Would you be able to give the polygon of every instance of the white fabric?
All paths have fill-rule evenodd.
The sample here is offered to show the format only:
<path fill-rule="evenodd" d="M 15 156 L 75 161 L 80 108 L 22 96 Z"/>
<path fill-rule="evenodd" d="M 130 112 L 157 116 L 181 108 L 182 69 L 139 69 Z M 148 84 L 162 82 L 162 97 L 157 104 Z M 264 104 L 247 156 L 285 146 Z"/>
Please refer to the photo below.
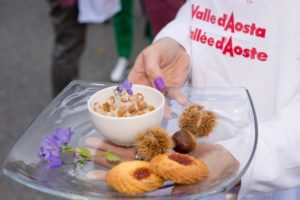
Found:
<path fill-rule="evenodd" d="M 124 57 L 120 57 L 117 62 L 117 63 L 114 67 L 110 75 L 110 80 L 113 82 L 119 82 L 123 80 L 124 78 L 125 73 L 127 68 L 129 64 L 129 60 L 128 59 Z"/>
<path fill-rule="evenodd" d="M 300 104 L 300 0 L 283 1 L 277 0 L 224 0 L 220 1 L 214 0 L 191 0 L 185 4 L 174 21 L 167 25 L 156 38 L 170 37 L 178 41 L 186 50 L 190 56 L 192 65 L 192 85 L 199 87 L 246 87 L 251 93 L 257 113 L 259 124 L 259 137 L 257 150 L 253 161 L 249 169 L 243 177 L 241 190 L 239 195 L 239 199 L 259 199 L 260 195 L 264 199 L 300 199 L 299 193 L 296 188 L 283 191 L 283 189 L 296 187 L 300 185 L 300 124 L 299 120 Z M 238 159 L 242 160 L 240 153 L 236 148 L 226 146 Z M 289 194 L 293 194 L 287 198 L 281 197 Z M 225 14 L 227 18 L 223 24 Z"/>
<path fill-rule="evenodd" d="M 120 0 L 78 0 L 79 14 L 78 19 L 79 23 L 101 23 L 110 18 L 114 15 L 121 10 Z"/>

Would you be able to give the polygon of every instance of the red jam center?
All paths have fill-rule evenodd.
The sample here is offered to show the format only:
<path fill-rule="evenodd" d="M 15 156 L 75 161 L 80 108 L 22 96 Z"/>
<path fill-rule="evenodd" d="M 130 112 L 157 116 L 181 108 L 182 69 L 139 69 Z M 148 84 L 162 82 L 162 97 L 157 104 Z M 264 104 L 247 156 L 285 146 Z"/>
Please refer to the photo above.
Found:
<path fill-rule="evenodd" d="M 139 168 L 135 170 L 133 176 L 134 174 L 134 176 L 137 180 L 141 180 L 146 178 L 150 176 L 151 174 L 151 173 L 150 169 L 149 169 L 145 167 L 140 167 L 142 168 Z"/>
<path fill-rule="evenodd" d="M 180 164 L 184 165 L 188 165 L 192 164 L 193 160 L 189 157 L 185 155 L 179 154 L 172 154 L 168 156 L 168 158 L 179 163 Z"/>

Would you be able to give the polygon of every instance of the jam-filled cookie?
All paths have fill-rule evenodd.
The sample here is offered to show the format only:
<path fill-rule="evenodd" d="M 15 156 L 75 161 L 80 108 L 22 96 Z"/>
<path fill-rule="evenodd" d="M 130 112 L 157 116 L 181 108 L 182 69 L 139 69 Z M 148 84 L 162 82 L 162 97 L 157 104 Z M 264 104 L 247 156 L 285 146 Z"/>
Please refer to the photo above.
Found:
<path fill-rule="evenodd" d="M 121 163 L 114 167 L 108 172 L 106 176 L 106 180 L 107 184 L 117 191 L 122 193 L 133 194 L 137 194 L 152 191 L 158 188 L 163 184 L 163 180 L 153 172 L 150 168 L 150 163 L 145 161 L 127 161 L 122 163 Z"/>
<path fill-rule="evenodd" d="M 208 169 L 204 162 L 193 157 L 185 154 L 175 153 L 171 153 L 167 154 L 162 154 L 157 156 L 152 159 L 150 163 L 150 167 L 154 173 L 160 176 L 166 180 L 170 180 L 176 183 L 187 184 L 202 180 L 203 179 L 208 176 Z"/>

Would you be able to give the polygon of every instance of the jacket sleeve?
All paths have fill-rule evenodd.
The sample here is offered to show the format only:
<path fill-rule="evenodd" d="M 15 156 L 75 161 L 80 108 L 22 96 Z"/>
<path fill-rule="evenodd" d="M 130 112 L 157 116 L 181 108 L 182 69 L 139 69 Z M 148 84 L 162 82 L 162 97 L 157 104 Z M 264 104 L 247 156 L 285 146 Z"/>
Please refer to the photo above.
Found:
<path fill-rule="evenodd" d="M 291 188 L 300 185 L 300 180 L 299 176 L 300 172 L 300 158 L 299 154 L 300 150 L 300 124 L 299 120 L 300 106 L 300 93 L 298 88 L 298 92 L 291 101 L 279 111 L 277 115 L 273 116 L 270 120 L 262 122 L 258 122 L 258 139 L 257 148 L 253 159 L 248 169 L 242 178 L 241 185 L 241 189 L 239 195 L 240 199 L 245 199 L 249 198 L 258 192 L 270 192 L 282 189 Z M 245 154 L 239 149 L 235 147 L 237 143 L 247 146 L 247 142 L 252 137 L 248 134 L 244 134 L 242 139 L 239 135 L 235 141 L 231 140 L 230 142 L 221 142 L 219 143 L 231 152 L 237 160 L 245 162 Z"/>
<path fill-rule="evenodd" d="M 300 159 L 299 155 L 300 149 L 300 125 L 299 121 L 300 105 L 300 94 L 297 94 L 288 105 L 280 110 L 278 114 L 269 121 L 259 123 L 258 129 L 259 133 L 258 144 L 256 154 L 248 172 L 244 176 L 242 179 L 241 195 L 254 192 L 268 192 L 276 190 L 294 187 L 300 184 L 300 180 L 299 176 L 300 172 Z"/>
<path fill-rule="evenodd" d="M 190 49 L 190 28 L 192 16 L 191 11 L 191 2 L 187 1 L 180 9 L 177 14 L 175 19 L 166 25 L 158 34 L 155 38 L 154 43 L 155 41 L 164 37 L 168 37 L 173 39 L 177 41 L 180 45 L 184 47 L 188 55 L 190 55 L 191 50 Z"/>

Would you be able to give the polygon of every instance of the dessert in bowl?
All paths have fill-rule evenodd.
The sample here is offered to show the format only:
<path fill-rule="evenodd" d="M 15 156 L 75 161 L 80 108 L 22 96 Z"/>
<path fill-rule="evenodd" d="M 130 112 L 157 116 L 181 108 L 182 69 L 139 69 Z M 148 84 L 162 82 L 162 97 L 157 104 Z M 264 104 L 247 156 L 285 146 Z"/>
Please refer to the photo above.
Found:
<path fill-rule="evenodd" d="M 96 130 L 101 134 L 109 141 L 115 144 L 123 146 L 128 146 L 132 145 L 139 132 L 143 131 L 152 126 L 159 126 L 163 118 L 165 99 L 164 95 L 159 91 L 151 87 L 142 85 L 132 85 L 132 94 L 128 94 L 123 91 L 117 91 L 115 86 L 109 87 L 101 90 L 92 95 L 87 102 L 90 118 Z"/>

